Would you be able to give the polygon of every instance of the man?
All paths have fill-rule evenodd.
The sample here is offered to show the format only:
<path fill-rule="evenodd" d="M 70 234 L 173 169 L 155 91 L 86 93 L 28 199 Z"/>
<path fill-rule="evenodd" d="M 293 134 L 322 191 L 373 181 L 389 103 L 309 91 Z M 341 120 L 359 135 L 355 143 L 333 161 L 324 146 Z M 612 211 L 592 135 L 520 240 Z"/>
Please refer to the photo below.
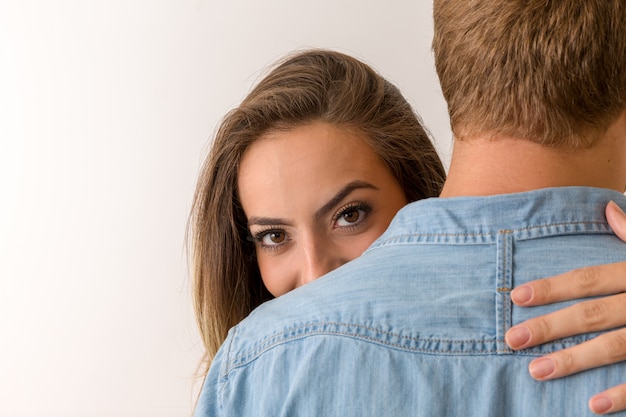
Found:
<path fill-rule="evenodd" d="M 619 364 L 544 383 L 533 380 L 526 370 L 529 360 L 590 339 L 593 335 L 563 339 L 522 351 L 512 351 L 504 341 L 510 327 L 538 314 L 513 305 L 510 298 L 511 289 L 535 279 L 587 265 L 626 260 L 623 243 L 612 234 L 604 216 L 604 207 L 611 199 L 626 208 L 626 75 L 626 6 L 622 0 L 504 1 L 496 0 L 435 0 L 434 56 L 456 139 L 448 177 L 441 198 L 412 203 L 398 214 L 387 231 L 363 256 L 315 281 L 260 307 L 232 331 L 215 359 L 199 401 L 196 415 L 277 416 L 580 416 L 590 414 L 584 404 L 593 394 L 624 381 L 626 365 Z M 561 304 L 537 308 L 543 314 L 565 306 Z M 596 412 L 612 412 L 615 404 L 603 404 Z"/>

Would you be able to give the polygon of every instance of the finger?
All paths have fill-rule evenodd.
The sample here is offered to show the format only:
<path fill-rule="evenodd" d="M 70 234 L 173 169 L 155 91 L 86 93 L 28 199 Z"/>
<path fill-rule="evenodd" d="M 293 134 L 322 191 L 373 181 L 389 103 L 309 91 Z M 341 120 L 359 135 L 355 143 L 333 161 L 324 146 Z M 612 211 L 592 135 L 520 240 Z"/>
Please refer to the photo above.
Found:
<path fill-rule="evenodd" d="M 608 221 L 613 230 L 621 240 L 626 241 L 626 215 L 618 205 L 614 201 L 610 201 L 606 208 L 605 213 Z"/>
<path fill-rule="evenodd" d="M 529 371 L 532 377 L 541 381 L 549 380 L 566 376 L 585 370 L 623 361 L 626 357 L 626 329 L 620 329 L 599 336 L 591 340 L 572 347 L 551 354 L 534 360 L 529 364 Z"/>
<path fill-rule="evenodd" d="M 533 281 L 516 288 L 511 293 L 511 298 L 514 303 L 521 306 L 530 306 L 543 305 L 565 300 L 602 295 L 613 294 L 626 291 L 626 279 L 619 279 L 626 276 L 626 261 L 576 269 L 557 276 Z"/>
<path fill-rule="evenodd" d="M 626 325 L 626 292 L 610 296 L 578 303 L 568 307 L 545 315 L 530 319 L 511 328 L 505 335 L 505 341 L 512 349 L 516 350 L 538 345 L 550 341 L 574 335 L 620 327 Z"/>
<path fill-rule="evenodd" d="M 589 407 L 591 411 L 597 414 L 606 414 L 621 411 L 626 409 L 626 384 L 622 384 L 607 390 L 592 397 L 589 401 Z"/>
<path fill-rule="evenodd" d="M 511 293 L 511 298 L 514 303 L 523 306 L 531 306 L 542 305 L 572 299 L 597 295 L 603 295 L 626 291 L 626 280 L 615 279 L 626 275 L 626 261 L 617 263 L 580 268 L 552 277 L 534 281 L 514 289 Z M 616 203 L 612 201 L 607 204 L 605 212 L 608 222 L 615 232 L 622 240 L 626 242 L 626 215 Z"/>

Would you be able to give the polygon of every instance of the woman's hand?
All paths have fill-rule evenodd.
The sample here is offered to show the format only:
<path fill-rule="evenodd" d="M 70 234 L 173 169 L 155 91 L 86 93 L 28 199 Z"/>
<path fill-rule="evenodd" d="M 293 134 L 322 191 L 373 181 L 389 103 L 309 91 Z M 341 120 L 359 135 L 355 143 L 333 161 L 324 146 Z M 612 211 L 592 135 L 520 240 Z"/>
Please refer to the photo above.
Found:
<path fill-rule="evenodd" d="M 568 336 L 609 329 L 616 329 L 586 342 L 533 360 L 528 367 L 533 378 L 542 381 L 563 377 L 580 371 L 626 360 L 626 296 L 626 261 L 612 264 L 582 268 L 549 278 L 534 281 L 516 288 L 511 293 L 512 301 L 517 305 L 527 307 L 592 296 L 607 295 L 602 298 L 581 302 L 550 314 L 531 319 L 511 328 L 507 333 L 505 339 L 507 344 L 514 350 L 523 349 Z M 594 413 L 603 414 L 626 410 L 626 383 L 609 389 L 596 395 L 589 400 L 589 407 Z M 626 216 L 614 202 L 610 202 L 606 209 L 606 216 L 613 230 L 622 240 L 626 241 Z"/>

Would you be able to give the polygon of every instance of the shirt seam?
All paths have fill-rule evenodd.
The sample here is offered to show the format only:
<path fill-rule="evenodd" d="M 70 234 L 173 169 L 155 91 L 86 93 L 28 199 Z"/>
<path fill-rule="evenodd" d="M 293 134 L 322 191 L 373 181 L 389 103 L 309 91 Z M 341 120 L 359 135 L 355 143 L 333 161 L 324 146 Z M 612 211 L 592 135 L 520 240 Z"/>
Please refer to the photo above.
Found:
<path fill-rule="evenodd" d="M 254 361 L 268 351 L 278 346 L 291 342 L 314 336 L 340 336 L 347 337 L 415 353 L 425 353 L 441 355 L 452 355 L 479 356 L 493 354 L 512 354 L 511 349 L 483 349 L 451 350 L 431 349 L 420 347 L 413 347 L 354 332 L 325 329 L 323 330 L 311 330 L 297 335 L 283 336 L 277 334 L 272 337 L 266 338 L 264 343 L 260 343 L 252 349 L 233 357 L 230 353 L 232 341 L 229 345 L 229 352 L 225 366 L 223 377 L 227 378 L 228 373 L 234 369 L 244 366 Z M 336 322 L 320 322 L 316 323 L 293 327 L 286 329 L 283 333 L 291 333 L 298 332 L 315 327 L 326 326 L 335 326 L 348 327 L 375 332 L 390 337 L 394 337 L 409 342 L 419 342 L 427 344 L 440 343 L 446 343 L 454 345 L 467 344 L 492 344 L 497 345 L 497 339 L 468 339 L 458 340 L 438 338 L 426 338 L 411 336 L 405 336 L 395 333 L 362 325 Z M 536 356 L 541 354 L 536 352 L 515 352 L 515 354 L 523 356 Z"/>
<path fill-rule="evenodd" d="M 488 232 L 468 233 L 407 233 L 399 235 L 393 235 L 385 239 L 382 239 L 373 244 L 367 251 L 391 244 L 399 244 L 403 243 L 407 244 L 418 243 L 414 241 L 406 242 L 398 242 L 399 240 L 418 237 L 426 238 L 435 237 L 490 237 L 492 238 L 503 232 L 510 233 L 515 235 L 519 233 L 532 231 L 537 229 L 541 229 L 549 227 L 557 227 L 577 225 L 587 225 L 600 226 L 599 229 L 583 231 L 588 234 L 613 232 L 606 222 L 602 221 L 570 221 L 572 222 L 548 223 L 534 226 L 518 228 L 496 230 Z M 582 232 L 576 229 L 576 231 L 562 232 L 558 234 L 574 234 Z M 523 238 L 515 237 L 520 240 L 526 240 L 539 238 L 536 236 Z M 489 242 L 476 242 L 477 245 Z M 425 243 L 433 243 L 431 242 L 422 242 Z"/>

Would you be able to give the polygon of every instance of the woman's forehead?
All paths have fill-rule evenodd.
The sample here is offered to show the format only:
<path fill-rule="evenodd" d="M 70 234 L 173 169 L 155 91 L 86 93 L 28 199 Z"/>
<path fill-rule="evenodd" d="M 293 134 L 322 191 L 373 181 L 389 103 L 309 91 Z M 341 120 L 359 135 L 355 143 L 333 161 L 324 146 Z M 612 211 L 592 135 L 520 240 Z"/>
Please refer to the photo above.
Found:
<path fill-rule="evenodd" d="M 375 184 L 396 180 L 368 144 L 363 135 L 335 127 L 325 123 L 310 124 L 287 131 L 275 131 L 265 135 L 251 146 L 243 156 L 239 171 L 238 185 L 242 204 L 248 216 L 254 211 L 256 216 L 271 212 L 284 212 L 290 207 L 300 203 L 304 206 L 313 206 L 329 199 L 348 183 L 356 181 L 362 181 Z"/>

